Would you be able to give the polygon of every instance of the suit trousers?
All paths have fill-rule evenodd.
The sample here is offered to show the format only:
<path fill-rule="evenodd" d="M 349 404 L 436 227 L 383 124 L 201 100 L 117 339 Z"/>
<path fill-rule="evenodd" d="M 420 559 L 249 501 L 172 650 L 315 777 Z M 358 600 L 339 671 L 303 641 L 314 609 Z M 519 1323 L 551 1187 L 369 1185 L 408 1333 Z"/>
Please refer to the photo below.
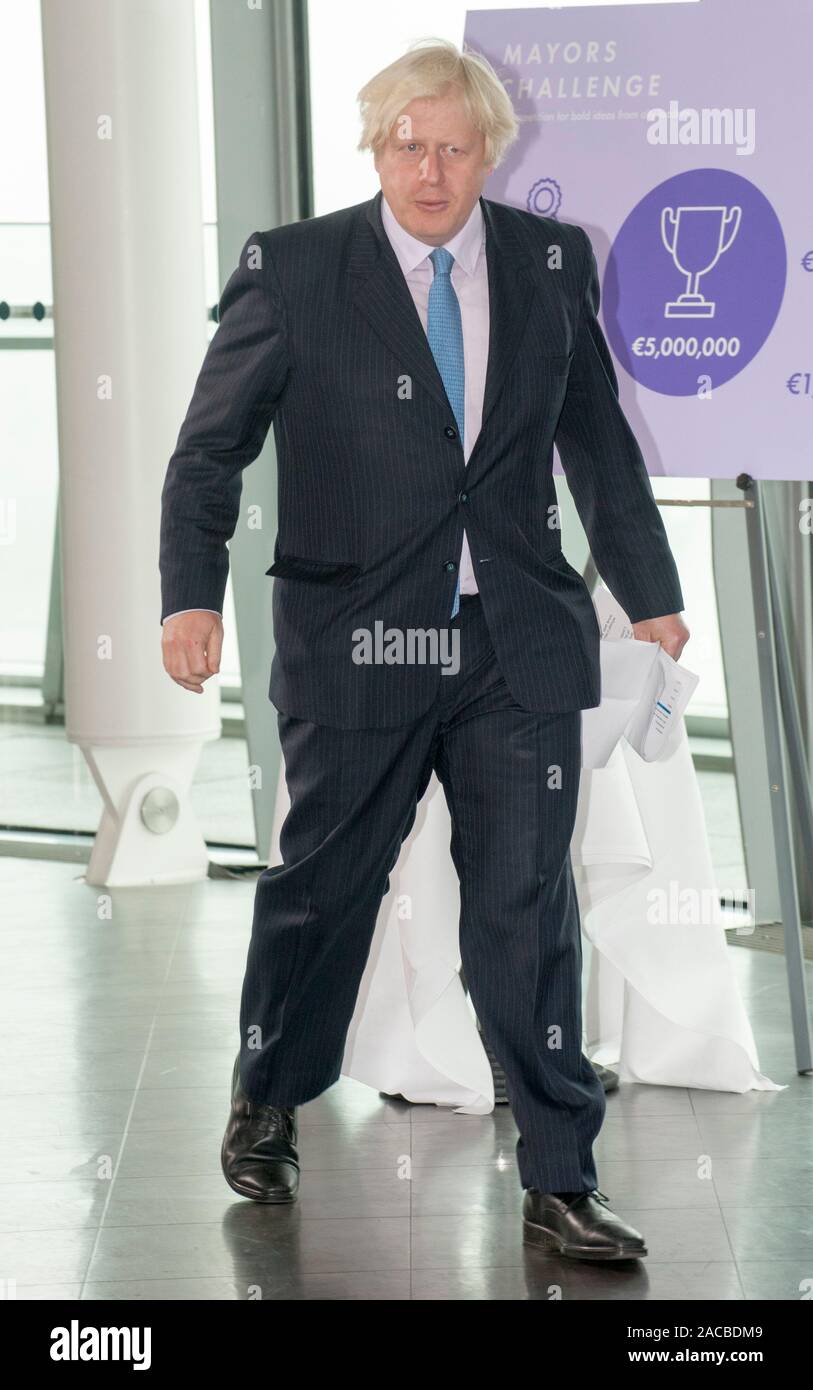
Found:
<path fill-rule="evenodd" d="M 602 1084 L 582 1051 L 581 928 L 570 855 L 581 768 L 581 710 L 550 714 L 528 712 L 515 702 L 498 667 L 479 595 L 462 596 L 459 614 L 449 624 L 459 630 L 459 670 L 442 674 L 437 701 L 416 721 L 397 728 L 338 729 L 277 712 L 291 806 L 279 836 L 282 862 L 259 875 L 240 1011 L 240 1072 L 244 1089 L 252 1100 L 279 1106 L 305 1104 L 336 1082 L 382 899 L 434 768 L 443 787 L 451 818 L 451 853 L 460 884 L 459 946 L 465 979 L 481 1029 L 505 1074 L 509 1102 L 519 1133 L 516 1150 L 521 1186 L 545 1192 L 595 1189 L 598 1183 L 591 1150 L 607 1107 Z"/>

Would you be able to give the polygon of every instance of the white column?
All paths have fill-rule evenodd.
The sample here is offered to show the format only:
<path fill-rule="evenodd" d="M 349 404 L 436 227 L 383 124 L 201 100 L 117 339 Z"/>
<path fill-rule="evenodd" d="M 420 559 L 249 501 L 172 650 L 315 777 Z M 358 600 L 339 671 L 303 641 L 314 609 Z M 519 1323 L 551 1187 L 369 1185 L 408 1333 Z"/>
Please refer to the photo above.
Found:
<path fill-rule="evenodd" d="M 86 881 L 110 886 L 187 881 L 206 876 L 207 850 L 190 808 L 189 787 L 203 743 L 220 734 L 219 692 L 211 679 L 199 696 L 172 683 L 161 662 L 158 545 L 161 485 L 206 347 L 201 192 L 193 0 L 42 0 L 54 296 L 54 328 L 59 431 L 67 738 L 81 747 L 105 802 Z"/>

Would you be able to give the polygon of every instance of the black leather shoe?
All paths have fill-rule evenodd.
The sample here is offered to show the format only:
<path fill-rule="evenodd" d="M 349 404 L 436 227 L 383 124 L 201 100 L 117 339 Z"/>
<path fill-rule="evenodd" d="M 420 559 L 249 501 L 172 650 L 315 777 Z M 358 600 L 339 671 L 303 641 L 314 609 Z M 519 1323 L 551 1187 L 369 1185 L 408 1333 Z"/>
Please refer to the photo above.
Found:
<path fill-rule="evenodd" d="M 299 1161 L 296 1147 L 297 1133 L 295 1109 L 252 1102 L 243 1090 L 240 1079 L 238 1055 L 233 1068 L 231 1111 L 221 1150 L 221 1164 L 227 1183 L 239 1195 L 263 1203 L 287 1203 L 296 1200 L 299 1184 Z"/>
<path fill-rule="evenodd" d="M 606 1204 L 609 1199 L 597 1189 L 590 1192 L 567 1194 L 564 1198 L 527 1189 L 523 1201 L 523 1242 L 570 1258 L 605 1262 L 642 1258 L 648 1254 L 643 1236 L 611 1211 Z"/>

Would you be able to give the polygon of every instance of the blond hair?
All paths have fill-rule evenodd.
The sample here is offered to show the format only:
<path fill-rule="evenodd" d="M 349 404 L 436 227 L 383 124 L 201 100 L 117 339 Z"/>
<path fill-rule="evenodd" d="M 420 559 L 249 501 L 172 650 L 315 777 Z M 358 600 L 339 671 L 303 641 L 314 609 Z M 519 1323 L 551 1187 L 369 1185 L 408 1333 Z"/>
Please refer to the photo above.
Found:
<path fill-rule="evenodd" d="M 496 167 L 518 134 L 518 125 L 511 101 L 496 71 L 485 57 L 471 50 L 460 51 L 452 42 L 438 38 L 426 38 L 413 43 L 408 51 L 369 80 L 357 95 L 361 110 L 362 131 L 358 150 L 371 149 L 375 154 L 389 137 L 392 127 L 413 99 L 446 95 L 450 85 L 459 88 L 471 123 L 484 135 L 486 166 Z"/>

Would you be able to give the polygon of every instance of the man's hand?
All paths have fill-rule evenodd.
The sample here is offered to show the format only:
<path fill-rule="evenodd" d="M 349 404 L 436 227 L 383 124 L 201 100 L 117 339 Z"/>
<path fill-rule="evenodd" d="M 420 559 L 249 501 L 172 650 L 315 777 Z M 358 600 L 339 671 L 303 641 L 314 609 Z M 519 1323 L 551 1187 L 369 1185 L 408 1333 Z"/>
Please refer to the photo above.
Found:
<path fill-rule="evenodd" d="M 218 614 L 204 610 L 192 610 L 167 619 L 162 626 L 162 655 L 165 669 L 176 683 L 195 693 L 203 693 L 203 681 L 219 671 L 223 638 L 223 627 L 221 618 Z"/>
<path fill-rule="evenodd" d="M 673 614 L 639 621 L 631 625 L 635 639 L 642 641 L 659 642 L 664 651 L 673 659 L 677 661 L 690 636 L 690 632 L 679 614 Z"/>

